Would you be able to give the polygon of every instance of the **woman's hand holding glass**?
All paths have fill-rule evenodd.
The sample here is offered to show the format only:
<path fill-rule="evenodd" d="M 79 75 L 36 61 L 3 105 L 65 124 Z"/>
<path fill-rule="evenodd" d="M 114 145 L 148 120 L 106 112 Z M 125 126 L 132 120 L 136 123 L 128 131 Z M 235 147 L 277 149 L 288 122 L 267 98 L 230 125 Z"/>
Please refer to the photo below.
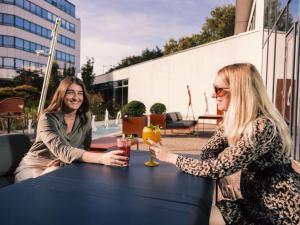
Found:
<path fill-rule="evenodd" d="M 113 166 L 126 166 L 128 163 L 128 157 L 126 156 L 124 156 L 124 151 L 122 150 L 114 150 L 109 152 L 103 153 L 101 154 L 98 162 L 101 164 Z"/>
<path fill-rule="evenodd" d="M 147 139 L 147 143 L 148 141 L 150 144 L 150 152 L 152 157 L 161 161 L 162 161 L 174 164 L 175 166 L 177 159 L 178 155 L 176 154 L 171 153 L 165 148 L 163 148 L 161 144 L 153 142 L 151 139 Z"/>

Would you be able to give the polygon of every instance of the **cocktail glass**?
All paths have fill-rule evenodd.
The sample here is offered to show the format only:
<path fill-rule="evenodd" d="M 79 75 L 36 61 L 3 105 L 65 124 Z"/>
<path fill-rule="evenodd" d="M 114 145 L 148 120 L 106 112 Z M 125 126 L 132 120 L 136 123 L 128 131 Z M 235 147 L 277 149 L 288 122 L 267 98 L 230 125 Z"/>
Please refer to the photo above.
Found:
<path fill-rule="evenodd" d="M 149 139 L 156 143 L 159 143 L 161 139 L 161 135 L 159 127 L 157 126 L 150 125 L 143 128 L 142 135 L 143 140 L 145 144 L 149 145 L 149 149 L 150 147 L 150 143 L 146 140 Z M 159 163 L 153 160 L 152 156 L 150 156 L 150 160 L 144 163 L 144 165 L 151 167 L 158 166 L 159 164 Z"/>

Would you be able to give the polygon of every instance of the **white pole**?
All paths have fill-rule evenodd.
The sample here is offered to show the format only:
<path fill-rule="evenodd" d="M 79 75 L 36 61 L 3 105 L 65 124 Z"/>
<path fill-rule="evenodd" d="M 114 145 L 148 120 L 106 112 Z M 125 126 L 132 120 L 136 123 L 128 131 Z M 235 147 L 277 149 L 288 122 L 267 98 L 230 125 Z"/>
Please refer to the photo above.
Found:
<path fill-rule="evenodd" d="M 61 19 L 59 18 L 57 18 L 53 29 L 51 34 L 52 38 L 47 64 L 46 71 L 44 78 L 42 90 L 39 104 L 38 109 L 38 114 L 43 111 L 45 103 L 48 87 L 49 82 L 51 74 L 52 67 L 55 53 L 55 48 L 57 40 L 58 31 L 61 23 Z"/>

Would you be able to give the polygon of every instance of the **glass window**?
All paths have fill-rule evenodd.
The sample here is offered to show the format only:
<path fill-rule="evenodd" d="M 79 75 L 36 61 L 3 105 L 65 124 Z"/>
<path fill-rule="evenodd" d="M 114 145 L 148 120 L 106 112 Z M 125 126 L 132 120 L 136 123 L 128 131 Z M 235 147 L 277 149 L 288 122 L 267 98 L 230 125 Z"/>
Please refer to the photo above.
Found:
<path fill-rule="evenodd" d="M 0 35 L 0 46 L 4 45 L 3 44 L 3 37 L 4 36 Z"/>
<path fill-rule="evenodd" d="M 49 21 L 53 21 L 52 16 L 52 12 L 51 14 L 48 10 L 47 14 L 47 18 Z"/>
<path fill-rule="evenodd" d="M 0 24 L 4 23 L 3 22 L 3 14 L 0 13 Z"/>
<path fill-rule="evenodd" d="M 287 0 L 278 0 L 277 7 L 277 15 L 279 16 L 282 11 L 286 5 Z"/>
<path fill-rule="evenodd" d="M 288 5 L 288 30 L 292 25 L 293 23 L 297 22 L 297 21 L 300 16 L 300 8 L 299 4 L 300 6 L 299 0 L 291 0 Z"/>
<path fill-rule="evenodd" d="M 36 12 L 36 5 L 32 3 L 30 3 L 30 11 L 35 14 Z"/>
<path fill-rule="evenodd" d="M 42 35 L 43 37 L 47 37 L 47 29 L 46 28 L 42 28 Z"/>
<path fill-rule="evenodd" d="M 23 9 L 23 0 L 15 0 L 15 4 L 18 6 L 22 7 Z"/>
<path fill-rule="evenodd" d="M 75 57 L 72 55 L 70 55 L 70 59 L 71 63 L 75 63 Z"/>
<path fill-rule="evenodd" d="M 61 26 L 65 28 L 66 26 L 66 21 L 64 20 L 61 21 Z"/>
<path fill-rule="evenodd" d="M 14 59 L 12 58 L 4 58 L 6 57 L 2 58 L 5 60 L 3 60 L 4 68 L 14 68 Z"/>
<path fill-rule="evenodd" d="M 70 31 L 75 32 L 75 25 L 71 23 L 70 24 Z"/>
<path fill-rule="evenodd" d="M 24 50 L 29 51 L 30 51 L 30 45 L 29 41 L 24 40 L 23 45 L 24 43 Z"/>
<path fill-rule="evenodd" d="M 26 20 L 23 20 L 23 25 L 25 30 L 30 31 L 30 22 Z"/>
<path fill-rule="evenodd" d="M 36 44 L 32 42 L 30 42 L 30 52 L 34 52 L 35 53 L 36 48 Z"/>
<path fill-rule="evenodd" d="M 30 30 L 32 33 L 36 33 L 36 24 L 32 23 L 30 23 Z"/>
<path fill-rule="evenodd" d="M 46 19 L 47 19 L 47 11 L 44 9 L 42 9 L 42 17 Z"/>
<path fill-rule="evenodd" d="M 47 38 L 51 39 L 51 30 L 48 30 L 47 28 Z"/>
<path fill-rule="evenodd" d="M 14 47 L 14 37 L 10 36 L 3 36 L 3 45 L 7 47 Z"/>
<path fill-rule="evenodd" d="M 62 55 L 61 58 L 63 61 L 66 61 L 66 54 L 62 52 L 61 55 Z"/>
<path fill-rule="evenodd" d="M 59 51 L 57 51 L 56 54 L 58 60 L 61 60 L 62 56 L 61 58 L 61 52 Z"/>
<path fill-rule="evenodd" d="M 17 69 L 23 69 L 23 60 L 19 59 L 15 59 L 16 70 Z"/>
<path fill-rule="evenodd" d="M 281 16 L 278 21 L 277 24 L 277 30 L 278 32 L 282 31 L 280 32 L 285 32 L 286 30 L 286 17 L 287 13 L 286 15 L 287 10 L 283 10 L 285 11 L 281 14 Z"/>
<path fill-rule="evenodd" d="M 14 4 L 14 0 L 5 0 L 2 2 L 7 3 Z"/>
<path fill-rule="evenodd" d="M 23 19 L 17 16 L 16 16 L 15 20 L 16 24 L 16 26 L 23 29 Z"/>
<path fill-rule="evenodd" d="M 3 59 L 4 58 L 0 57 L 0 68 L 4 67 L 3 66 Z"/>
<path fill-rule="evenodd" d="M 68 46 L 70 46 L 70 39 L 68 38 L 65 39 L 65 44 Z"/>
<path fill-rule="evenodd" d="M 15 42 L 16 48 L 22 49 L 23 51 L 23 39 L 17 38 L 15 38 Z"/>
<path fill-rule="evenodd" d="M 41 50 L 42 48 L 43 47 L 39 44 L 36 44 L 36 50 Z"/>
<path fill-rule="evenodd" d="M 4 14 L 3 21 L 4 24 L 10 25 L 14 25 L 14 16 L 12 15 Z"/>
<path fill-rule="evenodd" d="M 57 18 L 57 16 L 53 14 L 52 15 L 52 21 L 55 22 Z"/>
<path fill-rule="evenodd" d="M 25 60 L 23 62 L 23 66 L 24 70 L 29 70 L 30 68 L 30 62 Z"/>
<path fill-rule="evenodd" d="M 36 14 L 40 16 L 42 16 L 42 8 L 40 6 L 36 6 Z"/>
<path fill-rule="evenodd" d="M 36 32 L 38 35 L 42 35 L 42 30 L 41 26 L 37 25 L 36 28 Z"/>
<path fill-rule="evenodd" d="M 70 46 L 74 48 L 75 48 L 75 41 L 74 40 L 70 40 Z"/>
<path fill-rule="evenodd" d="M 24 9 L 30 11 L 30 2 L 26 0 L 24 0 Z"/>
<path fill-rule="evenodd" d="M 66 62 L 70 62 L 70 55 L 68 54 L 66 54 Z"/>

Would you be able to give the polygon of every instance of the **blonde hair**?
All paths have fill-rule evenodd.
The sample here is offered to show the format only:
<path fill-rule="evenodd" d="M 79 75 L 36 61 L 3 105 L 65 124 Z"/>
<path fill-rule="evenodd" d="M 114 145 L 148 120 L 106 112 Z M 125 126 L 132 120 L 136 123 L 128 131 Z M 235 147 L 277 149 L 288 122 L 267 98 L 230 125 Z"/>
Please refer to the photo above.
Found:
<path fill-rule="evenodd" d="M 282 149 L 284 153 L 289 154 L 292 145 L 292 141 L 288 131 L 288 128 L 281 115 L 270 100 L 268 96 L 261 77 L 254 65 L 247 63 L 240 63 L 226 66 L 218 71 L 218 76 L 229 86 L 230 92 L 230 103 L 224 118 L 224 131 L 230 145 L 235 145 L 240 138 L 242 134 L 252 138 L 253 130 L 253 122 L 260 116 L 266 116 L 276 127 L 274 127 L 273 135 L 276 135 L 276 128 L 277 128 L 282 141 Z"/>

